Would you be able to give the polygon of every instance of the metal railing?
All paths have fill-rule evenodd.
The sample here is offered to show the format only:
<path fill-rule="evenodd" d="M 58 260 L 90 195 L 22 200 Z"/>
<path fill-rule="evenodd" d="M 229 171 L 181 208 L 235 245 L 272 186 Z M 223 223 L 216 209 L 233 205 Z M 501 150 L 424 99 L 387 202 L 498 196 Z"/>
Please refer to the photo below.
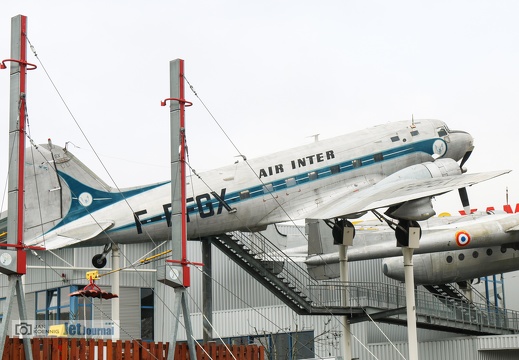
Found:
<path fill-rule="evenodd" d="M 434 321 L 476 325 L 487 328 L 500 329 L 506 329 L 519 332 L 519 311 L 498 308 L 490 305 L 461 301 L 457 299 L 438 295 L 434 296 L 427 291 L 415 290 L 416 315 L 426 321 Z M 394 309 L 406 306 L 405 288 L 402 286 L 378 283 L 353 283 L 327 282 L 312 288 L 313 295 L 318 298 L 323 305 L 331 307 L 341 305 L 341 293 L 345 290 L 349 293 L 350 306 L 355 307 L 385 309 Z"/>
<path fill-rule="evenodd" d="M 332 313 L 329 309 L 343 307 L 342 295 L 345 290 L 349 293 L 349 307 L 358 308 L 368 308 L 384 310 L 398 309 L 406 306 L 405 286 L 378 283 L 360 282 L 352 282 L 344 283 L 336 281 L 319 282 L 311 278 L 306 270 L 287 256 L 260 233 L 254 233 L 232 232 L 232 239 L 240 244 L 266 268 L 279 279 L 296 291 L 305 301 L 305 307 L 309 305 L 319 313 L 327 312 Z M 431 293 L 427 291 L 415 290 L 415 297 L 418 321 L 434 323 L 442 323 L 448 326 L 456 327 L 464 324 L 489 329 L 503 329 L 519 333 L 519 312 L 511 310 L 502 309 L 486 304 L 481 304 Z"/>
<path fill-rule="evenodd" d="M 289 284 L 312 304 L 318 303 L 318 299 L 314 298 L 311 289 L 320 284 L 309 276 L 307 271 L 285 254 L 260 233 L 246 233 L 237 231 L 232 233 L 232 237 L 240 243 L 244 245 L 257 259 L 261 261 L 264 266 L 269 268 L 272 273 L 276 274 L 278 278 L 283 279 L 285 283 Z"/>

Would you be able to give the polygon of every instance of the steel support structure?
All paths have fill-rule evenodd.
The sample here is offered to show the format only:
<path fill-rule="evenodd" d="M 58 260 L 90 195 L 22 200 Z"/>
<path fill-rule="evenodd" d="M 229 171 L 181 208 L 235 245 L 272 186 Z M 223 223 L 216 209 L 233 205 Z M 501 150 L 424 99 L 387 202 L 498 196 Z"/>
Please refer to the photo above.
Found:
<path fill-rule="evenodd" d="M 0 271 L 8 276 L 7 296 L 5 302 L 2 321 L 0 325 L 0 354 L 3 354 L 14 301 L 17 301 L 20 321 L 28 321 L 22 281 L 22 277 L 26 272 L 26 254 L 23 241 L 24 231 L 24 187 L 26 104 L 26 72 L 37 67 L 27 62 L 27 16 L 17 15 L 11 19 L 11 58 L 6 60 L 2 61 L 0 68 L 6 68 L 5 62 L 10 61 L 10 100 L 8 153 L 9 157 L 8 202 L 7 248 L 0 248 Z M 29 337 L 23 336 L 23 342 L 26 359 L 32 359 L 32 354 Z"/>
<path fill-rule="evenodd" d="M 172 239 L 171 244 L 172 258 L 159 268 L 156 279 L 175 289 L 175 303 L 174 312 L 175 320 L 173 324 L 172 341 L 170 342 L 171 350 L 168 355 L 168 359 L 173 360 L 176 346 L 178 328 L 180 320 L 180 312 L 182 311 L 190 355 L 191 359 L 196 359 L 196 352 L 189 311 L 186 292 L 190 284 L 190 263 L 187 259 L 187 230 L 186 197 L 186 184 L 185 111 L 186 104 L 192 105 L 185 100 L 184 87 L 184 59 L 170 60 L 170 97 L 161 102 L 162 107 L 166 105 L 166 101 L 170 102 L 171 163 L 171 214 L 170 223 L 172 230 Z"/>
<path fill-rule="evenodd" d="M 404 277 L 406 292 L 407 326 L 408 330 L 408 342 L 409 360 L 418 360 L 417 322 L 414 279 L 413 264 L 412 256 L 413 256 L 414 249 L 419 247 L 420 228 L 416 227 L 409 227 L 409 245 L 406 247 L 402 247 L 402 251 L 404 260 Z"/>

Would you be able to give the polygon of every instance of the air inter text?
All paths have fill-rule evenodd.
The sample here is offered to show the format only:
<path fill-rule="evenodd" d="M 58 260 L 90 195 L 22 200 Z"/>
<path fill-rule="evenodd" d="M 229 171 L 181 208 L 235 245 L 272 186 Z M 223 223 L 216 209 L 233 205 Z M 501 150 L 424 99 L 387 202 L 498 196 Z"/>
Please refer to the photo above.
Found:
<path fill-rule="evenodd" d="M 291 169 L 295 169 L 304 167 L 335 158 L 334 151 L 330 150 L 325 152 L 314 154 L 296 159 L 290 161 L 289 168 Z M 263 168 L 259 170 L 259 178 L 266 177 L 271 176 L 271 175 L 283 173 L 285 170 L 284 164 L 277 164 L 272 166 L 268 166 L 267 168 Z"/>

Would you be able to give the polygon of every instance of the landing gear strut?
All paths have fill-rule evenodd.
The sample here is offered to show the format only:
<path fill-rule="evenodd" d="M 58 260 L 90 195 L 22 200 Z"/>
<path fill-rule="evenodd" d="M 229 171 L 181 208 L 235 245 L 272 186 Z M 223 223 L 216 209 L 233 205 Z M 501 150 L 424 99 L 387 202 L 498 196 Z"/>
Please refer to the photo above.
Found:
<path fill-rule="evenodd" d="M 420 229 L 419 233 L 419 237 L 421 237 L 422 233 L 421 228 L 418 222 L 417 221 L 409 220 L 400 220 L 398 224 L 395 229 L 395 236 L 399 245 L 403 247 L 405 247 L 409 246 L 409 228 L 412 227 L 417 227 Z"/>
<path fill-rule="evenodd" d="M 347 220 L 343 219 L 340 219 L 335 221 L 335 222 L 332 226 L 331 224 L 332 230 L 332 235 L 334 240 L 334 244 L 337 245 L 341 245 L 343 244 L 344 234 L 344 229 L 347 228 L 352 228 L 353 230 L 353 239 L 355 236 L 355 228 L 351 222 Z"/>
<path fill-rule="evenodd" d="M 112 244 L 107 244 L 104 246 L 103 253 L 101 254 L 96 254 L 92 259 L 92 265 L 96 268 L 100 269 L 106 266 L 107 261 L 106 257 L 108 254 L 112 249 Z"/>

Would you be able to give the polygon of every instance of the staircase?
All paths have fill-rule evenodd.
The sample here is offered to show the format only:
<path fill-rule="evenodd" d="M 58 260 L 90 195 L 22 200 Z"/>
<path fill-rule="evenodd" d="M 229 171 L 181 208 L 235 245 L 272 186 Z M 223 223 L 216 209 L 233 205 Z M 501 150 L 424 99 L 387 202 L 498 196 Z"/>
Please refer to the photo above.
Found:
<path fill-rule="evenodd" d="M 213 243 L 216 247 L 239 265 L 288 306 L 297 313 L 302 315 L 331 314 L 331 308 L 316 306 L 319 300 L 313 295 L 312 290 L 318 287 L 319 283 L 309 277 L 307 272 L 287 256 L 260 233 L 233 232 L 228 234 L 220 235 L 214 239 Z M 333 313 L 344 314 L 348 313 L 347 308 L 339 308 Z"/>
<path fill-rule="evenodd" d="M 405 289 L 401 286 L 373 283 L 364 283 L 318 282 L 310 278 L 306 270 L 292 260 L 260 233 L 237 232 L 212 237 L 212 243 L 294 311 L 301 315 L 347 315 L 351 323 L 370 320 L 402 325 L 406 326 L 406 312 Z M 427 287 L 430 292 L 416 290 L 417 327 L 470 334 L 509 334 L 519 333 L 519 312 L 499 309 L 491 309 L 487 306 L 473 303 L 451 284 Z M 350 306 L 342 306 L 342 295 L 345 290 L 349 293 Z"/>
<path fill-rule="evenodd" d="M 424 285 L 424 287 L 443 303 L 454 310 L 457 314 L 457 317 L 475 321 L 477 318 L 478 310 L 482 309 L 471 301 L 453 284 L 442 284 L 440 285 Z"/>

